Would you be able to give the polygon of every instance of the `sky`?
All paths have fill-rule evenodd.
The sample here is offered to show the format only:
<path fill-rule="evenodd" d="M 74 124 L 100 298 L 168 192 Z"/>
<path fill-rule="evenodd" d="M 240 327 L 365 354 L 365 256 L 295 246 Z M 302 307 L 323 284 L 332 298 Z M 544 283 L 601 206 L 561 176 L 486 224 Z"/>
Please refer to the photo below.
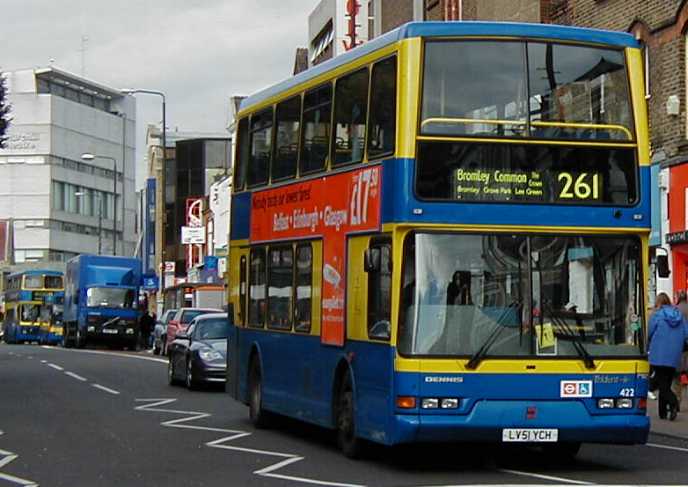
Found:
<path fill-rule="evenodd" d="M 246 95 L 291 76 L 296 48 L 307 45 L 308 16 L 319 0 L 0 0 L 0 31 L 3 42 L 0 51 L 0 70 L 12 70 L 53 65 L 115 88 L 145 88 L 164 91 L 167 104 L 166 124 L 169 130 L 215 132 L 225 133 L 229 118 L 229 97 L 236 95 Z M 160 97 L 137 95 L 137 187 L 143 185 L 146 125 L 161 122 Z M 82 40 L 85 36 L 87 40 L 82 64 Z"/>

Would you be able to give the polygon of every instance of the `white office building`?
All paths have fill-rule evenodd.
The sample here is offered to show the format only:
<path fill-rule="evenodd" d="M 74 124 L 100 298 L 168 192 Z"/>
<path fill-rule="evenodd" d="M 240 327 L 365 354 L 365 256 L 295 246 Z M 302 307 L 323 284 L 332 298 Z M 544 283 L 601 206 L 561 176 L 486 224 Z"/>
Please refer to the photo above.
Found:
<path fill-rule="evenodd" d="M 132 255 L 135 247 L 134 227 L 136 206 L 135 185 L 135 97 L 123 95 L 120 91 L 53 67 L 42 69 L 23 70 L 6 73 L 12 119 L 5 149 L 0 149 L 0 220 L 11 221 L 11 245 L 14 263 L 60 263 L 80 253 L 97 253 L 100 244 L 101 254 L 113 254 L 113 245 L 117 255 Z M 95 158 L 84 158 L 83 154 L 93 154 Z"/>

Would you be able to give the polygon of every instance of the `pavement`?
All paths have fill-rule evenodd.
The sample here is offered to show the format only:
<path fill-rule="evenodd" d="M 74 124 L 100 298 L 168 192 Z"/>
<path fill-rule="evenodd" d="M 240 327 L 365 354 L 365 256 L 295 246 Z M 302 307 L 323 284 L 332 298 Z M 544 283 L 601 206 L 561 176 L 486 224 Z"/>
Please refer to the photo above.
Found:
<path fill-rule="evenodd" d="M 684 439 L 688 440 L 688 396 L 685 392 L 681 402 L 682 408 L 675 421 L 663 420 L 658 417 L 658 401 L 654 400 L 648 399 L 648 415 L 651 419 L 651 432 L 655 434 L 676 438 Z"/>
<path fill-rule="evenodd" d="M 575 461 L 545 457 L 540 450 L 493 445 L 425 444 L 395 448 L 373 447 L 362 461 L 347 460 L 337 449 L 331 432 L 291 420 L 279 420 L 271 429 L 255 430 L 248 421 L 247 408 L 217 388 L 192 391 L 166 384 L 166 360 L 152 355 L 0 344 L 0 486 L 111 487 L 161 486 L 170 487 L 258 486 L 399 487 L 471 485 L 476 486 L 529 484 L 544 485 L 687 485 L 688 439 L 652 434 L 647 445 L 584 445 Z M 670 426 L 686 425 L 688 413 Z M 656 409 L 656 402 L 650 401 L 650 410 Z"/>

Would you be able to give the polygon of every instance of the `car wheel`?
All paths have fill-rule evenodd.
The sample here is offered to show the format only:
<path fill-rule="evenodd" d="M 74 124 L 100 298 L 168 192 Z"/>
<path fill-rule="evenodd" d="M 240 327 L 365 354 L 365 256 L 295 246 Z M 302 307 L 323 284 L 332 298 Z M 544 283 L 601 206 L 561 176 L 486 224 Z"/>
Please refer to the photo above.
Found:
<path fill-rule="evenodd" d="M 253 425 L 258 429 L 267 428 L 270 422 L 270 413 L 266 411 L 262 408 L 262 375 L 258 361 L 254 358 L 251 363 L 249 374 L 249 418 Z"/>
<path fill-rule="evenodd" d="M 171 357 L 168 361 L 168 385 L 173 386 L 177 385 L 178 381 L 175 377 L 175 373 L 173 361 Z"/>
<path fill-rule="evenodd" d="M 193 364 L 192 366 L 193 362 L 190 358 L 187 362 L 186 367 L 186 379 L 185 383 L 186 387 L 190 390 L 194 390 L 197 388 L 197 384 L 195 380 L 193 378 L 193 368 L 192 370 Z"/>
<path fill-rule="evenodd" d="M 341 382 L 337 396 L 337 401 L 335 406 L 336 414 L 336 423 L 337 443 L 344 455 L 350 458 L 356 458 L 361 455 L 362 445 L 362 440 L 356 437 L 354 402 L 353 388 L 350 375 L 347 371 Z"/>

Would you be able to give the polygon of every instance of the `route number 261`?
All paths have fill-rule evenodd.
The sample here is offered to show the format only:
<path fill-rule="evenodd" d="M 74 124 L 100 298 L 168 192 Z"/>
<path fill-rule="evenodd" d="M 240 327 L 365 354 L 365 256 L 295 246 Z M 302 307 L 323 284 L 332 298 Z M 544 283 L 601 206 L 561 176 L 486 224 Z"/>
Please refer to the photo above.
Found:
<path fill-rule="evenodd" d="M 557 179 L 559 183 L 563 183 L 558 196 L 561 199 L 577 199 L 581 200 L 592 199 L 596 200 L 599 199 L 599 174 L 595 173 L 593 174 L 585 172 L 578 174 L 574 174 L 566 172 L 558 173 Z"/>

